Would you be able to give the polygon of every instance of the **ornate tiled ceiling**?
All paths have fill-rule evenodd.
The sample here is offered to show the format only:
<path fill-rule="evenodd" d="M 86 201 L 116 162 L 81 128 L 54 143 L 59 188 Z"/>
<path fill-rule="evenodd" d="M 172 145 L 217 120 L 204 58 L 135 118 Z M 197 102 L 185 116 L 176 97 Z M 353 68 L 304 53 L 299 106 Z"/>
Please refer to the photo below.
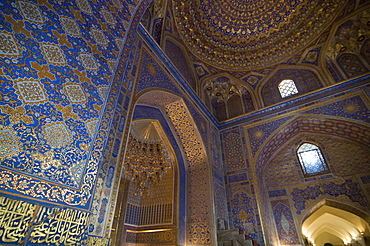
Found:
<path fill-rule="evenodd" d="M 208 64 L 222 69 L 243 71 L 262 68 L 281 62 L 312 42 L 337 16 L 347 1 L 343 0 L 268 0 L 264 1 L 252 0 L 213 0 L 193 1 L 173 0 L 174 12 L 178 29 L 184 41 L 193 54 Z"/>

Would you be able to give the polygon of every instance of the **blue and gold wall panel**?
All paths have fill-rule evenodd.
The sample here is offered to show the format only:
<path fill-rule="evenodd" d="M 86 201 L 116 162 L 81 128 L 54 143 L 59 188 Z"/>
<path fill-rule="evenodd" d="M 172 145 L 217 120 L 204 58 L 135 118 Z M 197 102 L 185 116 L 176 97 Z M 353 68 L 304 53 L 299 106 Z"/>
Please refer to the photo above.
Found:
<path fill-rule="evenodd" d="M 107 218 L 111 215 L 114 206 L 116 179 L 115 169 L 119 169 L 112 158 L 117 157 L 117 140 L 121 140 L 132 91 L 132 82 L 127 75 L 131 70 L 134 59 L 131 53 L 136 34 L 136 26 L 149 1 L 138 2 L 113 0 L 113 2 L 79 0 L 61 4 L 54 1 L 6 1 L 1 3 L 0 28 L 0 78 L 1 82 L 0 107 L 0 184 L 1 194 L 24 198 L 39 204 L 60 205 L 85 210 L 91 210 L 92 213 L 85 211 L 86 219 L 83 230 L 78 233 L 84 242 L 56 240 L 44 242 L 50 244 L 79 245 L 92 244 L 107 245 L 109 233 L 110 222 Z M 110 155 L 104 152 L 110 145 L 114 146 Z M 53 231 L 51 223 L 41 226 Z M 70 209 L 65 209 L 69 214 L 74 212 Z M 45 238 L 54 233 L 46 233 Z M 23 240 L 21 236 L 14 241 Z M 88 237 L 86 233 L 97 237 Z"/>
<path fill-rule="evenodd" d="M 367 79 L 368 75 L 351 82 L 359 85 L 344 93 L 336 94 L 334 90 L 330 95 L 313 101 L 308 104 L 295 107 L 293 111 L 287 110 L 272 114 L 267 118 L 244 126 L 249 161 L 254 167 L 258 189 L 258 203 L 263 221 L 274 221 L 274 224 L 264 222 L 265 236 L 270 241 L 278 239 L 280 244 L 291 245 L 302 243 L 301 224 L 310 210 L 319 203 L 326 200 L 333 201 L 364 211 L 370 211 L 367 178 L 369 174 L 369 147 L 370 140 L 368 135 L 369 129 L 369 114 L 370 104 L 367 96 L 368 90 L 368 84 L 361 85 L 361 79 Z M 313 142 L 320 146 L 330 170 L 328 174 L 309 177 L 304 176 L 295 152 L 301 143 L 306 141 Z M 240 180 L 239 175 L 232 180 Z M 352 153 L 356 153 L 355 158 Z M 271 215 L 268 211 L 272 211 Z"/>
<path fill-rule="evenodd" d="M 104 150 L 104 154 L 100 169 L 98 170 L 97 179 L 94 196 L 91 208 L 92 213 L 90 217 L 89 234 L 99 236 L 109 237 L 110 229 L 114 211 L 116 197 L 119 187 L 120 175 L 123 162 L 120 159 L 120 149 L 122 144 L 126 142 L 128 126 L 128 117 L 129 106 L 132 90 L 132 85 L 135 74 L 133 71 L 140 54 L 138 51 L 142 45 L 137 39 L 132 43 L 130 52 L 128 55 L 128 62 L 127 67 L 122 76 L 121 89 L 119 93 L 111 127 L 109 133 L 106 146 Z"/>
<path fill-rule="evenodd" d="M 130 1 L 113 1 L 109 3 L 98 1 L 77 0 L 63 4 L 53 1 L 4 1 L 1 5 L 0 47 L 1 81 L 0 115 L 1 119 L 0 128 L 1 140 L 0 163 L 1 189 L 5 194 L 21 196 L 37 201 L 88 209 L 91 198 L 101 154 L 108 132 L 111 115 L 108 111 L 113 110 L 114 104 L 103 105 L 110 87 L 113 74 L 126 33 L 126 27 L 137 4 Z M 114 102 L 118 95 L 120 87 L 112 85 L 109 100 Z M 98 134 L 99 122 L 103 123 Z"/>
<path fill-rule="evenodd" d="M 271 202 L 271 206 L 273 211 L 274 219 L 276 224 L 276 228 L 279 236 L 279 240 L 282 245 L 296 245 L 300 243 L 296 227 L 294 222 L 294 218 L 290 208 L 289 201 L 287 200 L 276 200 Z"/>
<path fill-rule="evenodd" d="M 210 126 L 210 137 L 209 146 L 210 160 L 213 165 L 213 189 L 214 195 L 215 213 L 215 217 L 217 224 L 217 229 L 227 228 L 229 222 L 227 205 L 227 201 L 225 181 L 225 174 L 222 160 L 222 156 L 220 136 L 219 132 L 216 127 Z"/>
<path fill-rule="evenodd" d="M 250 161 L 247 157 L 247 152 L 245 151 L 246 139 L 244 138 L 243 129 L 239 127 L 235 127 L 222 132 L 222 150 L 225 169 L 225 181 L 227 192 L 228 209 L 230 218 L 229 224 L 230 228 L 237 228 L 244 231 L 246 235 L 256 243 L 260 244 L 264 244 L 264 240 L 262 230 L 260 218 L 260 213 L 258 209 L 255 187 L 254 183 L 256 182 L 252 174 L 253 170 Z"/>
<path fill-rule="evenodd" d="M 117 182 L 115 175 L 116 163 L 112 160 L 117 151 L 110 152 L 112 156 L 104 154 L 105 147 L 109 146 L 110 138 L 114 143 L 122 137 L 133 82 L 126 79 L 131 67 L 129 61 L 133 59 L 130 52 L 136 33 L 135 27 L 148 2 L 144 2 L 137 7 L 137 2 L 115 0 L 111 2 L 81 0 L 61 4 L 54 1 L 5 1 L 1 3 L 0 16 L 0 150 L 0 189 L 2 194 L 28 199 L 33 203 L 18 201 L 3 197 L 4 205 L 0 215 L 9 219 L 9 214 L 15 212 L 18 219 L 13 223 L 30 223 L 24 218 L 28 212 L 33 219 L 64 214 L 62 219 L 71 219 L 70 224 L 54 227 L 55 221 L 32 221 L 35 232 L 31 232 L 25 226 L 26 234 L 15 230 L 11 233 L 6 231 L 13 226 L 3 220 L 0 230 L 12 238 L 1 237 L 0 243 L 17 244 L 24 241 L 29 245 L 39 244 L 76 245 L 107 245 L 109 233 L 110 223 L 107 219 L 114 205 L 114 191 L 110 194 L 110 190 Z M 60 205 L 67 206 L 92 212 L 58 208 L 53 209 L 36 204 Z M 84 217 L 84 221 L 80 223 L 78 231 L 71 225 L 75 222 L 73 214 L 78 214 Z M 17 210 L 5 211 L 9 206 Z M 70 228 L 74 228 L 69 236 L 68 232 Z M 137 16 L 131 16 L 136 9 Z M 132 26 L 128 30 L 130 18 Z M 13 206 L 9 203 L 23 204 Z M 99 236 L 93 238 L 87 234 Z M 93 192 L 100 195 L 94 197 Z M 111 121 L 115 122 L 111 128 Z M 113 149 L 118 150 L 115 144 Z"/>

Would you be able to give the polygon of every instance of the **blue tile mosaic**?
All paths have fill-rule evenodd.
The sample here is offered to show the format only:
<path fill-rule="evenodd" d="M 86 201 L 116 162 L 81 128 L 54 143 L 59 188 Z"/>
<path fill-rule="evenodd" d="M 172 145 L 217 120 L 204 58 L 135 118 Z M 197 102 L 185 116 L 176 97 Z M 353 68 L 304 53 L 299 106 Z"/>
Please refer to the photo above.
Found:
<path fill-rule="evenodd" d="M 345 180 L 345 182 L 339 184 L 332 182 L 325 184 L 316 185 L 312 186 L 308 186 L 304 189 L 294 188 L 291 194 L 293 197 L 294 205 L 297 214 L 301 214 L 302 210 L 306 209 L 305 205 L 307 200 L 313 200 L 317 199 L 321 195 L 329 195 L 335 197 L 342 195 L 348 197 L 351 201 L 356 203 L 363 207 L 367 207 L 368 203 L 363 193 L 361 188 L 358 183 L 356 183 L 351 180 Z"/>
<path fill-rule="evenodd" d="M 282 190 L 278 190 L 268 191 L 269 197 L 271 198 L 283 196 L 287 196 L 286 190 L 284 189 L 280 189 Z"/>

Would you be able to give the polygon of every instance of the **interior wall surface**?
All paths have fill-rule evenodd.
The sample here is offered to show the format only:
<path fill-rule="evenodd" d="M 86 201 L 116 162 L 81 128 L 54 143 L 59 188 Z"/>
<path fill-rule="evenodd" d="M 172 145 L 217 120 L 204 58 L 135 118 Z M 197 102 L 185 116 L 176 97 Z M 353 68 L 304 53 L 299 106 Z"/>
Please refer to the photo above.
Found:
<path fill-rule="evenodd" d="M 132 81 L 126 79 L 132 71 L 130 64 L 134 61 L 136 28 L 139 20 L 150 1 L 137 2 L 133 1 L 91 2 L 82 0 L 63 3 L 51 1 L 6 1 L 1 3 L 0 27 L 1 50 L 0 54 L 1 106 L 1 161 L 0 165 L 2 206 L 2 234 L 1 243 L 35 245 L 42 244 L 63 245 L 73 245 L 96 244 L 107 245 L 115 195 L 118 182 L 116 178 L 119 168 L 115 162 L 122 138 L 131 96 Z"/>
<path fill-rule="evenodd" d="M 280 112 L 256 123 L 245 125 L 244 130 L 247 155 L 257 177 L 258 192 L 263 199 L 258 200 L 258 204 L 262 210 L 262 216 L 265 230 L 271 230 L 270 232 L 266 231 L 264 235 L 273 235 L 270 240 L 274 240 L 275 234 L 279 244 L 284 245 L 304 244 L 304 238 L 301 228 L 304 219 L 317 204 L 326 200 L 333 201 L 353 207 L 368 215 L 370 211 L 369 200 L 369 131 L 370 123 L 367 116 L 369 111 L 369 85 L 357 88 L 355 92 L 344 93 L 340 96 L 333 95 L 324 101 L 313 101 L 310 106 L 297 107 L 292 111 Z M 304 175 L 298 159 L 297 148 L 304 142 L 315 143 L 320 147 L 329 168 L 329 172 L 324 174 L 309 176 Z M 268 221 L 274 221 L 273 225 L 268 225 Z M 271 220 L 266 220 L 270 216 L 272 216 Z"/>
<path fill-rule="evenodd" d="M 197 77 L 199 81 L 209 75 L 224 72 L 206 65 L 189 54 L 184 54 L 186 61 L 177 62 L 177 70 L 156 43 L 138 23 L 151 1 L 121 0 L 103 1 L 5 0 L 0 5 L 0 230 L 0 245 L 109 245 L 115 208 L 128 134 L 136 103 L 160 109 L 178 145 L 178 156 L 181 164 L 180 173 L 178 240 L 180 245 L 216 245 L 216 228 L 219 221 L 225 221 L 228 226 L 244 230 L 250 238 L 260 245 L 293 245 L 305 243 L 300 230 L 304 219 L 319 202 L 332 201 L 352 207 L 366 215 L 370 214 L 369 201 L 370 182 L 368 148 L 370 144 L 369 99 L 369 5 L 364 1 L 350 1 L 336 21 L 311 45 L 284 63 L 256 71 L 229 73 L 248 84 L 260 109 L 221 123 L 216 121 L 197 96 L 201 86 L 185 80 Z M 263 102 L 260 86 L 287 64 L 290 68 L 309 69 L 319 76 L 324 88 L 312 86 L 315 90 L 281 102 L 274 100 L 268 108 L 262 108 Z M 302 141 L 319 142 L 330 168 L 330 174 L 306 178 L 300 171 L 294 150 Z M 176 34 L 173 20 L 166 19 L 163 26 L 168 34 Z M 353 36 L 346 36 L 348 29 L 358 28 Z M 180 74 L 181 66 L 186 66 L 185 78 Z M 275 87 L 273 97 L 280 97 Z M 357 153 L 356 158 L 349 158 L 353 153 Z"/>

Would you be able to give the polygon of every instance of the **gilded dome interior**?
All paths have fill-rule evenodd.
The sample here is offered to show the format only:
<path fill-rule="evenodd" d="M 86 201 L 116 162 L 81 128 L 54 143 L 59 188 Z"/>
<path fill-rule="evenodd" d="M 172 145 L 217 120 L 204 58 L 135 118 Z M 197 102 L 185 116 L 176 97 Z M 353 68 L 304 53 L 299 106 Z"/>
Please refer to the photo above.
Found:
<path fill-rule="evenodd" d="M 249 0 L 245 1 L 239 0 L 210 1 L 206 0 L 189 1 L 173 0 L 173 8 L 177 27 L 183 40 L 192 53 L 201 60 L 211 65 L 222 69 L 243 71 L 262 68 L 278 63 L 297 52 L 314 40 L 336 17 L 347 2 L 343 0 L 273 0 L 263 1 Z"/>

